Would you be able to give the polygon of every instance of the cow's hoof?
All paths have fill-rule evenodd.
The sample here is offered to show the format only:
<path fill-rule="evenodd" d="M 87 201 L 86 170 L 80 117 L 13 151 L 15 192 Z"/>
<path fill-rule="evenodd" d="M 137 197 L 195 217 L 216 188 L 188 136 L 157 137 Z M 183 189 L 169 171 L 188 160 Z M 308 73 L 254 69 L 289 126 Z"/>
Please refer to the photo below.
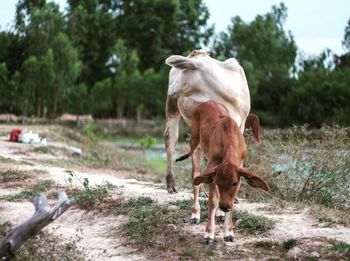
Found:
<path fill-rule="evenodd" d="M 238 198 L 235 198 L 234 202 L 235 204 L 239 204 L 240 202 Z"/>
<path fill-rule="evenodd" d="M 199 224 L 199 219 L 195 218 L 192 218 L 191 220 L 191 224 Z"/>
<path fill-rule="evenodd" d="M 208 237 L 209 238 L 204 238 L 203 243 L 203 244 L 208 245 L 212 245 L 214 242 L 214 240 Z"/>
<path fill-rule="evenodd" d="M 234 236 L 231 235 L 229 236 L 224 237 L 224 241 L 227 242 L 234 242 Z"/>
<path fill-rule="evenodd" d="M 172 186 L 174 187 L 170 187 L 167 189 L 169 194 L 179 193 L 178 192 L 178 190 L 176 186 Z"/>

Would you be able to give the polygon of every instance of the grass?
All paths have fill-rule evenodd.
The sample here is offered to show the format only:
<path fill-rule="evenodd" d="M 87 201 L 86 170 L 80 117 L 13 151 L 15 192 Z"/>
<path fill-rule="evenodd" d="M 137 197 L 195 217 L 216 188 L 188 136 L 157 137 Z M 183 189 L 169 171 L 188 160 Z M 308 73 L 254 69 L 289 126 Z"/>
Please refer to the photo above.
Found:
<path fill-rule="evenodd" d="M 18 193 L 4 196 L 2 198 L 7 200 L 10 201 L 20 201 L 31 198 L 40 193 L 50 190 L 54 185 L 54 181 L 52 180 L 42 180 L 35 184 L 31 189 L 22 191 Z"/>
<path fill-rule="evenodd" d="M 334 244 L 330 249 L 331 250 L 345 255 L 346 257 L 346 258 L 350 259 L 350 245 L 344 242 L 338 242 Z"/>
<path fill-rule="evenodd" d="M 131 199 L 128 201 L 122 201 L 115 211 L 115 215 L 128 215 L 128 221 L 120 227 L 120 233 L 134 246 L 140 249 L 146 249 L 150 252 L 149 255 L 166 259 L 170 256 L 177 256 L 185 259 L 190 258 L 196 260 L 207 257 L 213 256 L 215 253 L 216 245 L 208 247 L 201 244 L 201 236 L 190 235 L 181 229 L 182 223 L 189 221 L 190 213 L 190 207 L 188 210 L 189 201 L 180 201 L 171 203 L 172 207 L 168 204 L 158 204 L 148 197 L 142 197 L 135 199 Z"/>
<path fill-rule="evenodd" d="M 251 213 L 245 211 L 235 210 L 233 213 L 233 219 L 236 223 L 236 228 L 240 231 L 245 232 L 243 233 L 253 234 L 255 235 L 262 234 L 274 228 L 275 223 L 276 222 L 266 217 L 250 214 Z"/>
<path fill-rule="evenodd" d="M 33 148 L 33 152 L 45 154 L 50 154 L 55 155 L 55 151 L 56 151 L 61 148 L 59 148 L 54 146 L 38 146 L 40 147 L 35 147 Z"/>
<path fill-rule="evenodd" d="M 9 169 L 0 172 L 0 183 L 4 183 L 16 181 L 23 180 L 30 178 L 31 176 L 30 174 L 24 171 L 20 171 L 11 169 Z"/>
<path fill-rule="evenodd" d="M 350 144 L 350 129 L 337 126 L 324 126 L 319 130 L 310 129 L 305 125 L 284 130 L 278 129 L 265 131 L 264 146 L 249 145 L 248 159 L 246 163 L 247 166 L 261 176 L 268 178 L 268 182 L 273 196 L 286 201 L 297 202 L 302 202 L 324 206 L 330 208 L 345 208 L 350 204 L 349 200 L 350 196 L 350 154 L 348 151 Z M 255 190 L 245 186 L 243 188 L 246 194 L 254 198 L 264 196 Z"/>
<path fill-rule="evenodd" d="M 137 248 L 151 250 L 155 253 L 160 253 L 160 251 L 165 255 L 170 252 L 181 258 L 187 259 L 187 258 L 195 260 L 207 259 L 215 256 L 221 244 L 214 244 L 211 246 L 206 246 L 201 243 L 203 239 L 201 234 L 194 235 L 184 231 L 183 226 L 189 223 L 192 204 L 193 200 L 182 200 L 166 204 L 158 204 L 149 197 L 141 197 L 127 201 L 120 201 L 114 212 L 115 215 L 124 215 L 128 217 L 127 221 L 121 227 L 119 231 L 127 241 Z M 266 218 L 257 216 L 250 214 L 239 212 L 240 222 L 242 225 L 238 227 L 238 231 L 255 234 L 261 234 L 273 228 L 273 222 Z M 208 205 L 207 201 L 200 201 L 201 209 L 201 218 L 203 223 L 208 217 Z"/>
<path fill-rule="evenodd" d="M 289 250 L 295 247 L 297 244 L 298 243 L 296 239 L 289 239 L 285 241 L 282 244 L 283 249 L 288 251 Z"/>

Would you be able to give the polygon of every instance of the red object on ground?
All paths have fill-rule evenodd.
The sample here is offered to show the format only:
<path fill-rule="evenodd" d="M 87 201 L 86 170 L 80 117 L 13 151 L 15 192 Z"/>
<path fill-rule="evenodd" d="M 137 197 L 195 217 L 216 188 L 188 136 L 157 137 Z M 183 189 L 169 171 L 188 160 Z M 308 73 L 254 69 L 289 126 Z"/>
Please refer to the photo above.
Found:
<path fill-rule="evenodd" d="M 10 135 L 10 141 L 17 142 L 18 140 L 18 138 L 22 131 L 21 129 L 13 129 Z"/>

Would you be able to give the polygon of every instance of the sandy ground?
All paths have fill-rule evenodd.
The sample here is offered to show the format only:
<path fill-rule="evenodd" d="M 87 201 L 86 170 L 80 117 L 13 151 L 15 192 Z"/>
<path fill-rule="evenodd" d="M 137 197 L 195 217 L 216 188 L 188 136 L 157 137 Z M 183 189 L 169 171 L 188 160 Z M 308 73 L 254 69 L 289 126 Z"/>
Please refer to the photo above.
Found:
<path fill-rule="evenodd" d="M 78 248 L 82 250 L 88 260 L 146 260 L 145 256 L 129 246 L 123 245 L 115 232 L 117 227 L 125 221 L 124 217 L 103 216 L 85 212 L 73 206 L 57 220 L 46 228 L 66 241 L 76 240 Z M 236 207 L 242 210 L 246 210 L 252 213 L 266 216 L 276 221 L 276 227 L 269 233 L 262 236 L 240 236 L 236 238 L 235 244 L 240 245 L 261 240 L 268 240 L 279 241 L 294 238 L 317 238 L 322 237 L 346 242 L 350 244 L 350 228 L 339 225 L 325 227 L 308 213 L 308 209 L 297 211 L 289 209 L 276 213 L 267 210 L 269 204 L 261 203 L 250 203 L 242 200 Z M 88 177 L 91 185 L 98 185 L 106 181 L 113 183 L 125 198 L 144 196 L 148 196 L 161 203 L 191 198 L 191 191 L 182 191 L 171 196 L 163 189 L 152 183 L 138 181 L 134 179 L 122 179 L 129 174 L 124 171 L 115 171 L 99 169 L 87 169 L 83 171 L 79 171 L 72 169 L 76 175 L 82 178 Z M 43 163 L 42 159 L 50 159 L 56 156 L 32 152 L 34 145 L 30 145 L 8 142 L 8 136 L 2 135 L 0 139 L 0 157 L 16 160 L 16 163 L 0 163 L 0 170 L 6 168 L 21 170 L 42 170 L 46 172 L 37 178 L 53 179 L 61 187 L 67 186 L 68 175 L 65 168 L 57 167 Z M 30 217 L 34 212 L 34 206 L 29 202 L 9 202 L 0 200 L 0 217 L 2 221 L 7 220 L 14 224 L 22 222 Z M 204 235 L 205 223 L 203 222 L 195 226 L 185 225 L 185 229 L 190 233 Z M 4 188 L 0 186 L 0 196 L 20 191 L 18 188 Z M 222 238 L 222 229 L 217 225 L 217 239 Z M 65 144 L 51 144 L 48 138 L 48 144 L 65 147 Z M 9 127 L 5 129 L 0 125 L 0 131 L 5 132 Z"/>

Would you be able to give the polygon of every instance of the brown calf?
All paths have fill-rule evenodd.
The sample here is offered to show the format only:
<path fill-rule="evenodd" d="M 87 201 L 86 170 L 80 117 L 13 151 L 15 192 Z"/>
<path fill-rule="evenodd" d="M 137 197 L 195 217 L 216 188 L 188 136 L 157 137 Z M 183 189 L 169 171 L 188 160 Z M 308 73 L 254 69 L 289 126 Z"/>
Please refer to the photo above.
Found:
<path fill-rule="evenodd" d="M 247 148 L 242 134 L 240 129 L 233 119 L 229 115 L 228 110 L 221 104 L 211 101 L 200 104 L 194 111 L 192 117 L 192 123 L 190 141 L 190 151 L 193 167 L 192 171 L 194 198 L 194 202 L 192 210 L 192 223 L 196 223 L 200 221 L 199 188 L 201 183 L 205 183 L 209 184 L 209 218 L 204 239 L 206 244 L 212 243 L 214 239 L 215 227 L 215 214 L 218 207 L 223 211 L 226 212 L 224 226 L 224 240 L 227 242 L 233 242 L 233 232 L 232 215 L 233 203 L 240 186 L 240 178 L 244 177 L 250 186 L 263 189 L 267 191 L 269 190 L 268 184 L 263 180 L 243 167 L 243 164 L 247 154 Z M 201 150 L 207 158 L 208 163 L 204 174 L 201 174 Z"/>
<path fill-rule="evenodd" d="M 255 114 L 249 114 L 246 120 L 245 124 L 245 128 L 247 129 L 251 129 L 253 136 L 255 140 L 258 144 L 262 144 L 262 131 L 260 125 L 259 117 Z"/>

